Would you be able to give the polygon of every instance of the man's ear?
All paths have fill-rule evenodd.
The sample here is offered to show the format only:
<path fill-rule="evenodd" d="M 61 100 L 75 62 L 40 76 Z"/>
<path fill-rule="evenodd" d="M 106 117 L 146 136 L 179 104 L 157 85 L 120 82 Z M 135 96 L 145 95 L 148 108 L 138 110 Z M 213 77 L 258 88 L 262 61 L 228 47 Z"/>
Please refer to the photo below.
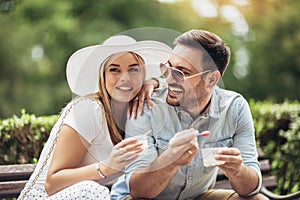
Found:
<path fill-rule="evenodd" d="M 217 70 L 215 70 L 209 73 L 208 74 L 206 77 L 206 84 L 211 87 L 214 87 L 219 81 L 221 77 L 221 75 L 219 71 Z"/>

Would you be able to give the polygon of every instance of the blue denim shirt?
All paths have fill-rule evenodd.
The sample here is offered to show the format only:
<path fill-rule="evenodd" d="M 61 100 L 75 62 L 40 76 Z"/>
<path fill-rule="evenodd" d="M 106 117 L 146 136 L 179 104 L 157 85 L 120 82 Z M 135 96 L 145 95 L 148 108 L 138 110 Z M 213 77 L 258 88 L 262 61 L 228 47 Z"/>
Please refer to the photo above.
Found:
<path fill-rule="evenodd" d="M 123 199 L 130 194 L 129 181 L 132 173 L 139 168 L 148 165 L 167 148 L 169 142 L 175 133 L 189 128 L 193 128 L 199 131 L 209 130 L 212 134 L 208 137 L 198 137 L 199 149 L 198 153 L 189 165 L 180 167 L 163 192 L 158 195 L 155 199 L 166 199 L 170 200 L 177 199 L 192 199 L 211 188 L 215 185 L 218 167 L 204 167 L 202 157 L 201 148 L 214 147 L 235 147 L 240 150 L 244 164 L 251 167 L 258 173 L 260 185 L 251 194 L 258 192 L 261 186 L 261 174 L 258 162 L 253 122 L 250 110 L 247 101 L 239 94 L 235 92 L 222 89 L 215 87 L 212 97 L 210 105 L 205 112 L 193 120 L 189 114 L 177 107 L 171 106 L 165 103 L 165 99 L 167 91 L 162 91 L 158 96 L 153 98 L 154 104 L 152 110 L 148 110 L 145 106 L 144 114 L 134 119 L 127 120 L 126 129 L 126 136 L 141 135 L 151 130 L 151 134 L 149 134 L 148 139 L 149 146 L 147 154 L 140 155 L 138 159 L 126 167 L 125 174 L 119 178 L 117 182 L 113 185 L 111 192 L 112 199 Z"/>

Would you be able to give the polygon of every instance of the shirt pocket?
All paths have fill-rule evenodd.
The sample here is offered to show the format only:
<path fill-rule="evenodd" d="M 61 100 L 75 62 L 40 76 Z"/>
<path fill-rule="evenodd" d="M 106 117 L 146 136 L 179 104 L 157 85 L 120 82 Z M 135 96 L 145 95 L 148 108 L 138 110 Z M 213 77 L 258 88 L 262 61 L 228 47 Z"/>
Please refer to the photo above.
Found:
<path fill-rule="evenodd" d="M 157 150 L 159 155 L 167 149 L 169 142 L 170 139 L 164 137 L 158 136 L 152 136 L 154 140 L 153 143 L 153 144 Z"/>

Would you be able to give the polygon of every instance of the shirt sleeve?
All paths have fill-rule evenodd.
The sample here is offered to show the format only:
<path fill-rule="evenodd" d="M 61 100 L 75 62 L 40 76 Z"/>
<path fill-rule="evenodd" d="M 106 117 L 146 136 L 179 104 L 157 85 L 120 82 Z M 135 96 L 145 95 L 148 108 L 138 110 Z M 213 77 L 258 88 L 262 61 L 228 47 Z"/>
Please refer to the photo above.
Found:
<path fill-rule="evenodd" d="M 111 192 L 111 199 L 116 200 L 121 200 L 125 199 L 125 198 L 130 196 L 130 193 L 126 183 L 126 179 L 128 179 L 127 175 L 125 174 L 118 178 L 117 182 L 112 185 Z"/>
<path fill-rule="evenodd" d="M 237 127 L 236 132 L 234 136 L 234 147 L 237 147 L 241 152 L 242 157 L 244 164 L 253 169 L 254 169 L 258 176 L 259 182 L 258 186 L 254 191 L 247 195 L 248 196 L 258 193 L 261 187 L 262 183 L 262 177 L 260 169 L 260 165 L 258 161 L 258 156 L 256 142 L 255 137 L 255 133 L 253 121 L 251 113 L 249 106 L 247 102 L 243 97 L 237 99 L 236 105 L 238 108 L 237 123 Z"/>
<path fill-rule="evenodd" d="M 91 99 L 87 98 L 85 99 L 81 99 L 73 101 L 66 107 L 70 107 L 70 111 L 67 115 L 65 119 L 64 124 L 65 124 L 71 127 L 89 143 L 96 137 L 98 133 L 101 128 L 102 121 L 103 121 L 101 109 L 99 105 L 96 101 L 96 100 Z"/>

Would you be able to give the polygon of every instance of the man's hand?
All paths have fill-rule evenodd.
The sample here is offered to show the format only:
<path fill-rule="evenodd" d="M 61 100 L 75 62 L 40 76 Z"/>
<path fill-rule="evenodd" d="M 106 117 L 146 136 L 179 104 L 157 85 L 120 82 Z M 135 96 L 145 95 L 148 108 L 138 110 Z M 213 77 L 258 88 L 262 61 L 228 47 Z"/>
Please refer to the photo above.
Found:
<path fill-rule="evenodd" d="M 219 150 L 218 154 L 215 157 L 216 160 L 220 160 L 225 161 L 225 163 L 221 165 L 217 165 L 224 171 L 224 173 L 229 180 L 233 189 L 239 194 L 242 195 L 246 195 L 250 193 L 256 189 L 259 183 L 258 176 L 254 169 L 250 167 L 245 165 L 242 161 L 242 159 L 240 151 L 236 148 L 224 148 L 226 149 Z"/>
<path fill-rule="evenodd" d="M 169 142 L 167 149 L 148 166 L 144 168 L 141 168 L 131 175 L 130 181 L 131 195 L 135 198 L 154 198 L 164 190 L 167 186 L 173 177 L 177 170 L 179 166 L 186 165 L 190 163 L 197 153 L 199 149 L 198 147 L 197 136 L 198 132 L 192 129 L 177 132 Z"/>
<path fill-rule="evenodd" d="M 225 163 L 221 165 L 217 165 L 224 171 L 224 173 L 228 178 L 233 177 L 234 177 L 239 173 L 241 169 L 243 164 L 241 155 L 240 151 L 236 148 L 225 148 L 223 149 L 218 151 L 218 153 L 215 157 L 216 160 L 220 160 L 225 161 Z"/>
<path fill-rule="evenodd" d="M 186 130 L 176 133 L 174 136 L 170 141 L 167 149 L 164 153 L 172 164 L 180 166 L 189 164 L 195 156 L 197 153 L 199 149 L 198 145 L 197 138 L 198 131 L 191 129 L 187 130 Z"/>

